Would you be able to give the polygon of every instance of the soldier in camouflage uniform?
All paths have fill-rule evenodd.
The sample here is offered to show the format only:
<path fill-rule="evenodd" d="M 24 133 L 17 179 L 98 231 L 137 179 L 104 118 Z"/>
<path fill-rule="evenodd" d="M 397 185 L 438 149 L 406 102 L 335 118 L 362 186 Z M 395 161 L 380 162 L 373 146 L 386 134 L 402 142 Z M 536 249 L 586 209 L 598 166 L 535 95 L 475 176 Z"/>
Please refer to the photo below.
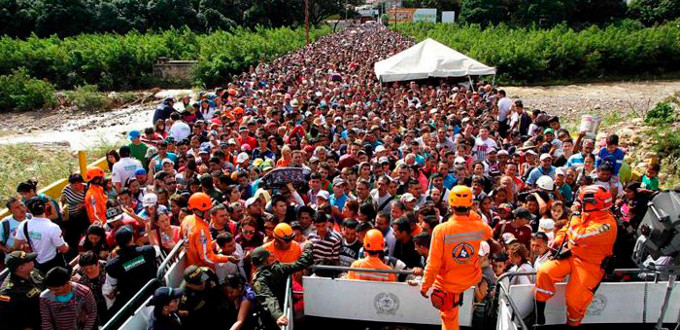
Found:
<path fill-rule="evenodd" d="M 39 300 L 40 294 L 46 288 L 42 283 L 42 277 L 36 268 L 34 269 L 34 261 L 37 255 L 36 253 L 27 253 L 23 251 L 13 251 L 8 256 L 6 264 L 10 272 L 9 276 L 0 289 L 0 328 L 9 330 L 30 328 L 33 329 L 40 329 L 41 323 Z"/>
<path fill-rule="evenodd" d="M 282 307 L 284 300 L 286 283 L 287 277 L 312 265 L 313 261 L 313 249 L 311 244 L 306 246 L 301 256 L 297 261 L 290 263 L 280 263 L 265 249 L 261 247 L 256 248 L 251 255 L 251 260 L 256 269 L 253 279 L 253 288 L 256 294 L 257 300 L 262 307 L 267 310 L 271 318 L 271 324 L 274 320 L 278 326 L 287 325 L 288 321 L 287 316 L 283 314 Z"/>

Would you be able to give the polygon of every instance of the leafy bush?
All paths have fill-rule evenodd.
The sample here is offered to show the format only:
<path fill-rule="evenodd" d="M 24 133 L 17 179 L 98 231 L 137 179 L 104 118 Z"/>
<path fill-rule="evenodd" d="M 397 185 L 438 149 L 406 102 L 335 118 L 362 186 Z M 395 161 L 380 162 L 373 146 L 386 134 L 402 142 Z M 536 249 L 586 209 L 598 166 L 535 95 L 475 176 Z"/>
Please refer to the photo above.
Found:
<path fill-rule="evenodd" d="M 652 125 L 655 125 L 667 123 L 671 123 L 676 119 L 675 111 L 672 105 L 668 102 L 659 102 L 655 107 L 649 110 L 646 114 L 645 119 L 645 123 Z"/>
<path fill-rule="evenodd" d="M 50 107 L 56 105 L 56 99 L 54 95 L 55 89 L 53 85 L 48 82 L 32 78 L 24 67 L 14 71 L 9 74 L 0 76 L 0 111 L 9 111 L 13 109 L 26 111 Z"/>
<path fill-rule="evenodd" d="M 65 93 L 67 98 L 71 104 L 76 106 L 81 110 L 91 111 L 96 110 L 107 110 L 111 108 L 113 104 L 113 100 L 103 93 L 99 92 L 97 85 L 84 85 L 77 88 L 73 91 Z"/>
<path fill-rule="evenodd" d="M 526 28 L 511 28 L 503 24 L 483 28 L 477 25 L 437 24 L 430 23 L 398 24 L 395 29 L 418 40 L 432 38 L 488 65 L 495 66 L 498 70 L 498 78 L 501 82 L 532 83 L 566 79 L 573 80 L 591 80 L 596 77 L 621 75 L 658 74 L 680 71 L 680 21 L 647 28 L 635 22 L 625 21 L 602 28 L 593 26 L 578 32 L 562 24 L 550 29 Z"/>
<path fill-rule="evenodd" d="M 31 76 L 50 81 L 61 89 L 69 89 L 87 84 L 98 85 L 102 90 L 143 88 L 164 84 L 153 76 L 153 65 L 159 57 L 187 60 L 198 58 L 201 62 L 197 71 L 197 80 L 206 84 L 214 84 L 225 81 L 232 74 L 239 73 L 249 65 L 257 62 L 261 56 L 269 59 L 300 47 L 304 46 L 304 29 L 300 28 L 293 30 L 288 28 L 270 29 L 259 28 L 254 31 L 240 28 L 227 32 L 221 31 L 207 35 L 197 34 L 185 28 L 157 33 L 142 34 L 133 32 L 124 35 L 108 34 L 87 34 L 61 39 L 55 36 L 48 38 L 39 38 L 33 35 L 24 40 L 5 37 L 0 38 L 0 74 L 9 74 L 11 68 L 24 67 Z M 328 27 L 310 30 L 310 40 L 331 32 Z"/>

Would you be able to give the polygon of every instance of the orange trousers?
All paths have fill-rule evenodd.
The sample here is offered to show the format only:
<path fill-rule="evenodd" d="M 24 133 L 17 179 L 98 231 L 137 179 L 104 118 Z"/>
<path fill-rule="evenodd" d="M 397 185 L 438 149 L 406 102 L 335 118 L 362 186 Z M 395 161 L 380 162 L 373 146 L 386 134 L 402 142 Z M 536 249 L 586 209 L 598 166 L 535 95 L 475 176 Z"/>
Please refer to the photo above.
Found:
<path fill-rule="evenodd" d="M 537 301 L 545 302 L 551 298 L 555 292 L 555 283 L 561 281 L 568 275 L 570 276 L 566 289 L 567 324 L 571 326 L 578 326 L 585 315 L 585 313 L 604 274 L 603 269 L 598 265 L 583 262 L 578 258 L 574 256 L 561 260 L 551 260 L 545 263 L 538 269 L 537 274 L 535 297 Z"/>
<path fill-rule="evenodd" d="M 458 317 L 459 313 L 459 306 L 455 305 L 453 309 L 446 311 L 440 311 L 440 315 L 442 322 L 442 330 L 459 330 L 459 321 Z M 455 302 L 462 298 L 457 292 L 454 296 Z"/>

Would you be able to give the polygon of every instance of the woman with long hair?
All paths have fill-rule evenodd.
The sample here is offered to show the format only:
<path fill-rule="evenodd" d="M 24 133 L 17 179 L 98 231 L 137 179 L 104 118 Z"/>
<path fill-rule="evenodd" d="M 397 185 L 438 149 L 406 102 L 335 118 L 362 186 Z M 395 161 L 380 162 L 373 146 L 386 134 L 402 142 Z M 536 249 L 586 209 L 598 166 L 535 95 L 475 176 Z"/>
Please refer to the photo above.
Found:
<path fill-rule="evenodd" d="M 153 223 L 153 229 L 147 233 L 149 244 L 158 246 L 168 254 L 180 240 L 180 227 L 171 224 L 171 214 L 169 210 L 163 207 L 157 210 L 158 215 L 156 219 Z"/>
<path fill-rule="evenodd" d="M 80 239 L 87 229 L 90 224 L 84 205 L 85 200 L 86 188 L 83 177 L 78 173 L 74 173 L 69 176 L 68 181 L 69 183 L 64 187 L 60 198 L 61 208 L 63 210 L 64 230 L 64 238 L 70 248 L 70 252 L 71 256 L 75 256 Z"/>
<path fill-rule="evenodd" d="M 511 273 L 516 273 L 533 272 L 534 270 L 530 262 L 528 248 L 527 250 L 526 246 L 520 243 L 517 243 L 509 248 L 509 256 L 512 266 L 508 272 Z M 532 284 L 534 281 L 534 276 L 522 275 L 524 276 L 515 276 L 510 280 L 510 285 L 525 284 Z"/>
<path fill-rule="evenodd" d="M 27 205 L 30 199 L 36 197 L 40 198 L 46 204 L 45 216 L 49 219 L 60 225 L 62 221 L 60 209 L 57 201 L 46 195 L 41 193 L 40 194 L 37 192 L 37 188 L 38 182 L 34 180 L 27 180 L 18 184 L 16 192 L 17 191 L 22 197 L 24 204 Z"/>
<path fill-rule="evenodd" d="M 256 305 L 256 296 L 254 291 L 239 274 L 230 274 L 225 278 L 224 287 L 224 293 L 230 306 L 230 310 L 234 311 L 236 315 L 231 315 L 232 319 L 236 319 L 230 329 L 231 330 L 250 329 L 254 327 L 257 321 L 252 312 Z"/>
<path fill-rule="evenodd" d="M 108 166 L 108 170 L 111 171 L 112 171 L 113 165 L 120 160 L 120 157 L 117 151 L 115 150 L 111 150 L 106 153 L 106 158 Z"/>

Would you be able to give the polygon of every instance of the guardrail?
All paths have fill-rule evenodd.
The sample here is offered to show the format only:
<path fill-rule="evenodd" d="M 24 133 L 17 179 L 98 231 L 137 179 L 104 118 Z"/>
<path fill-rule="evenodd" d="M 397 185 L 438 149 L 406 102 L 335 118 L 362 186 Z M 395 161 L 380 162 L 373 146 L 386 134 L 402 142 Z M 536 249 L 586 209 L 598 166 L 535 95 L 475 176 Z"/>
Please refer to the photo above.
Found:
<path fill-rule="evenodd" d="M 165 284 L 164 277 L 166 273 L 179 258 L 179 256 L 183 248 L 183 244 L 180 242 L 175 245 L 175 246 L 167 255 L 158 267 L 157 274 L 157 279 L 161 284 Z"/>
<path fill-rule="evenodd" d="M 536 275 L 536 272 L 515 272 L 511 273 L 505 273 L 500 276 L 496 281 L 496 289 L 494 305 L 498 306 L 500 294 L 502 293 L 507 301 L 510 307 L 511 317 L 511 321 L 517 320 L 522 330 L 528 330 L 528 328 L 518 310 L 519 310 L 510 295 L 506 290 L 502 282 L 505 278 L 511 278 L 517 276 L 527 276 Z"/>
<path fill-rule="evenodd" d="M 112 316 L 109 320 L 100 330 L 113 330 L 118 329 L 121 324 L 131 315 L 132 315 L 140 303 L 146 300 L 150 295 L 160 284 L 157 278 L 153 278 L 144 285 L 113 317 Z"/>
<path fill-rule="evenodd" d="M 294 330 L 294 316 L 295 318 L 294 310 L 292 286 L 292 276 L 288 276 L 286 283 L 285 295 L 284 302 L 283 306 L 284 306 L 283 314 L 288 318 L 288 324 L 280 327 L 281 330 Z"/>
<path fill-rule="evenodd" d="M 374 269 L 356 268 L 344 266 L 317 265 L 313 265 L 308 268 L 315 270 L 319 270 L 340 271 L 344 271 L 365 272 L 380 273 L 399 274 L 403 274 L 408 275 L 413 274 L 413 270 L 396 270 L 392 269 L 388 270 L 382 269 Z"/>
<path fill-rule="evenodd" d="M 88 166 L 91 167 L 98 167 L 108 172 L 108 165 L 106 157 L 99 158 L 91 164 L 87 164 L 86 155 L 86 151 L 78 151 L 78 156 L 79 168 L 82 176 L 85 177 Z M 38 191 L 39 194 L 44 194 L 56 200 L 59 200 L 62 191 L 64 187 L 68 184 L 68 178 L 64 178 L 54 182 L 43 188 Z M 0 209 L 0 219 L 10 214 L 9 210 L 6 208 L 2 208 L 4 209 Z"/>

